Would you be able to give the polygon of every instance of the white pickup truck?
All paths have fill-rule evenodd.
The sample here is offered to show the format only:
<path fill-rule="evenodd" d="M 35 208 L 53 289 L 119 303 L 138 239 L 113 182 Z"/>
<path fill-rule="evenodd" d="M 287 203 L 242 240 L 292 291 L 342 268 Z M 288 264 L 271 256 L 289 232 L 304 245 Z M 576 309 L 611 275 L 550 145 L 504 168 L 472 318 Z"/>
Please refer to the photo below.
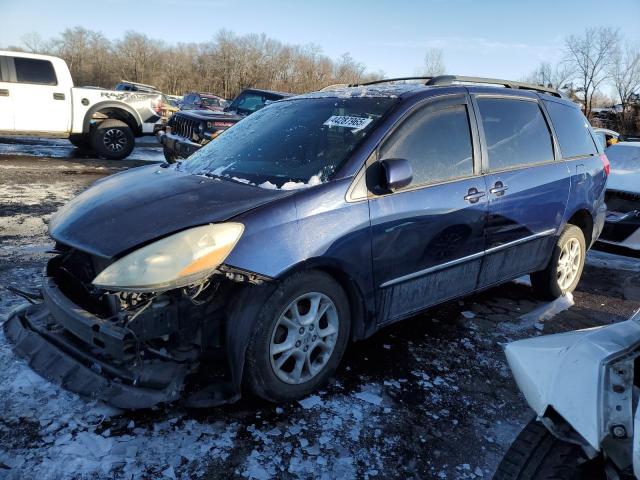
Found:
<path fill-rule="evenodd" d="M 160 127 L 163 108 L 163 98 L 161 93 L 150 93 L 109 90 L 91 87 L 81 88 L 74 87 L 69 69 L 65 61 L 57 57 L 9 51 L 0 51 L 0 135 L 24 135 L 59 138 L 67 138 L 77 147 L 94 150 L 100 156 L 110 159 L 122 159 L 130 154 L 134 146 L 134 138 L 144 135 L 152 135 Z"/>

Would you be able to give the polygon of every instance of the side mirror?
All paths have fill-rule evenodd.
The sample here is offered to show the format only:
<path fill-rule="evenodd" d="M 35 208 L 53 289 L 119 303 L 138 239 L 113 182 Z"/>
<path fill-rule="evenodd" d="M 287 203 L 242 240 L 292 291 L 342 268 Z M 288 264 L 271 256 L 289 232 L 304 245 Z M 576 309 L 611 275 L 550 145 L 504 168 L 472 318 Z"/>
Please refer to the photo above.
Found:
<path fill-rule="evenodd" d="M 390 191 L 394 191 L 406 187 L 411 183 L 413 175 L 411 165 L 408 160 L 400 158 L 388 158 L 390 159 L 385 159 L 380 162 L 383 174 L 382 183 L 382 187 Z"/>

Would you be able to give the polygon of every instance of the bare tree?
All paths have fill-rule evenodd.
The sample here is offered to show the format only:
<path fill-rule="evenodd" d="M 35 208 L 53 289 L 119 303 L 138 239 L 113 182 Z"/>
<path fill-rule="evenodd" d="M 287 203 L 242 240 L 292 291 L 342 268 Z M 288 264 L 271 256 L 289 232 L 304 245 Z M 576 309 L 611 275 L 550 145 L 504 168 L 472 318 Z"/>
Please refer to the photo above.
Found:
<path fill-rule="evenodd" d="M 444 54 L 442 49 L 436 48 L 430 48 L 426 53 L 423 60 L 423 63 L 420 69 L 420 75 L 427 76 L 437 76 L 445 74 Z"/>
<path fill-rule="evenodd" d="M 549 87 L 549 86 L 558 89 L 564 89 L 568 85 L 574 73 L 570 65 L 565 62 L 561 62 L 555 65 L 548 62 L 542 62 L 538 67 L 525 78 L 526 83 L 527 82 Z"/>
<path fill-rule="evenodd" d="M 45 43 L 43 39 L 39 33 L 35 32 L 29 32 L 21 37 L 21 41 L 24 46 L 26 51 L 32 53 L 40 53 L 46 50 Z"/>
<path fill-rule="evenodd" d="M 632 129 L 632 121 L 629 109 L 631 102 L 640 92 L 640 47 L 628 45 L 625 49 L 616 53 L 609 69 L 609 73 L 614 89 L 620 100 L 622 111 L 620 114 L 620 123 L 623 131 L 628 131 Z"/>
<path fill-rule="evenodd" d="M 122 40 L 118 41 L 115 46 L 115 54 L 117 58 L 123 78 L 129 80 L 136 82 L 150 83 L 160 74 L 161 70 L 160 66 L 161 60 L 162 42 L 150 39 L 146 35 L 131 31 L 128 31 Z"/>
<path fill-rule="evenodd" d="M 590 117 L 593 97 L 598 88 L 608 77 L 610 67 L 617 53 L 620 40 L 619 32 L 611 27 L 587 28 L 582 36 L 573 35 L 566 38 L 565 45 L 566 61 L 571 66 L 575 73 L 577 89 L 584 97 L 584 110 L 586 117 Z"/>

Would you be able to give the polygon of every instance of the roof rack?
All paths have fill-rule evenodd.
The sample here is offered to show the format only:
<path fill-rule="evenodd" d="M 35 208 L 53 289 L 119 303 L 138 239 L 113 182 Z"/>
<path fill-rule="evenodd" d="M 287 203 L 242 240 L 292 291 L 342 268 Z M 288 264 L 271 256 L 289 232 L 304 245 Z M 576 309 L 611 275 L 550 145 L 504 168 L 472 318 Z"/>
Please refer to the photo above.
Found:
<path fill-rule="evenodd" d="M 429 79 L 426 83 L 427 86 L 445 86 L 454 84 L 454 82 L 479 84 L 500 85 L 506 88 L 536 91 L 560 97 L 563 95 L 554 88 L 527 83 L 506 80 L 478 77 L 472 77 L 452 75 L 441 75 Z"/>
<path fill-rule="evenodd" d="M 560 92 L 551 87 L 507 80 L 479 77 L 475 77 L 452 75 L 442 75 L 438 76 L 425 76 L 403 77 L 384 79 L 363 83 L 356 83 L 347 85 L 350 87 L 364 86 L 402 81 L 415 80 L 423 80 L 427 86 L 444 86 L 453 85 L 455 82 L 491 85 L 499 85 L 506 88 L 536 91 L 559 97 L 563 96 Z"/>
<path fill-rule="evenodd" d="M 383 83 L 388 83 L 400 81 L 415 80 L 423 80 L 428 81 L 434 78 L 433 76 L 417 76 L 415 77 L 401 77 L 377 80 L 363 83 L 359 83 L 349 84 L 348 87 L 352 87 L 373 85 Z"/>

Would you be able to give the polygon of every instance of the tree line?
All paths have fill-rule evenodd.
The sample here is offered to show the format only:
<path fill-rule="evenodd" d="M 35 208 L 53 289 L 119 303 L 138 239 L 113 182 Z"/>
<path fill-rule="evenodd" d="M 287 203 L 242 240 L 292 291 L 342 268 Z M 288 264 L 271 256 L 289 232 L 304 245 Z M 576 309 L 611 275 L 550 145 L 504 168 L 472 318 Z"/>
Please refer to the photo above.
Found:
<path fill-rule="evenodd" d="M 366 67 L 346 53 L 337 59 L 330 58 L 316 45 L 296 45 L 286 44 L 262 34 L 237 35 L 228 30 L 220 30 L 207 42 L 170 44 L 133 31 L 126 32 L 121 39 L 110 40 L 100 32 L 78 26 L 66 29 L 56 38 L 44 39 L 37 33 L 26 34 L 22 39 L 22 45 L 8 48 L 59 56 L 67 61 L 76 85 L 111 88 L 122 79 L 154 85 L 167 94 L 181 95 L 188 91 L 207 91 L 232 99 L 244 88 L 253 87 L 298 93 L 317 90 L 331 84 L 364 82 L 384 78 L 384 72 L 367 72 Z M 543 62 L 522 80 L 560 89 L 570 98 L 582 105 L 585 115 L 595 121 L 593 108 L 620 103 L 619 112 L 608 120 L 608 126 L 625 133 L 637 133 L 640 129 L 640 46 L 626 42 L 618 30 L 610 27 L 588 28 L 580 34 L 567 36 L 561 49 L 561 60 L 555 63 Z M 443 49 L 428 49 L 423 64 L 415 73 L 422 75 L 439 75 L 446 72 Z M 612 99 L 606 92 L 607 87 L 612 93 Z"/>
<path fill-rule="evenodd" d="M 319 46 L 311 44 L 302 46 L 286 44 L 262 34 L 237 35 L 227 30 L 220 30 L 207 42 L 170 44 L 133 31 L 126 32 L 121 39 L 110 40 L 100 32 L 78 26 L 64 30 L 57 38 L 45 39 L 35 32 L 22 36 L 22 45 L 8 48 L 15 50 L 54 55 L 63 58 L 69 66 L 76 85 L 112 88 L 121 79 L 154 85 L 164 93 L 181 95 L 188 91 L 212 92 L 231 99 L 244 88 L 251 87 L 298 93 L 317 90 L 331 84 L 364 82 L 382 78 L 383 72 L 368 73 L 364 65 L 346 53 L 335 60 L 324 54 Z"/>

